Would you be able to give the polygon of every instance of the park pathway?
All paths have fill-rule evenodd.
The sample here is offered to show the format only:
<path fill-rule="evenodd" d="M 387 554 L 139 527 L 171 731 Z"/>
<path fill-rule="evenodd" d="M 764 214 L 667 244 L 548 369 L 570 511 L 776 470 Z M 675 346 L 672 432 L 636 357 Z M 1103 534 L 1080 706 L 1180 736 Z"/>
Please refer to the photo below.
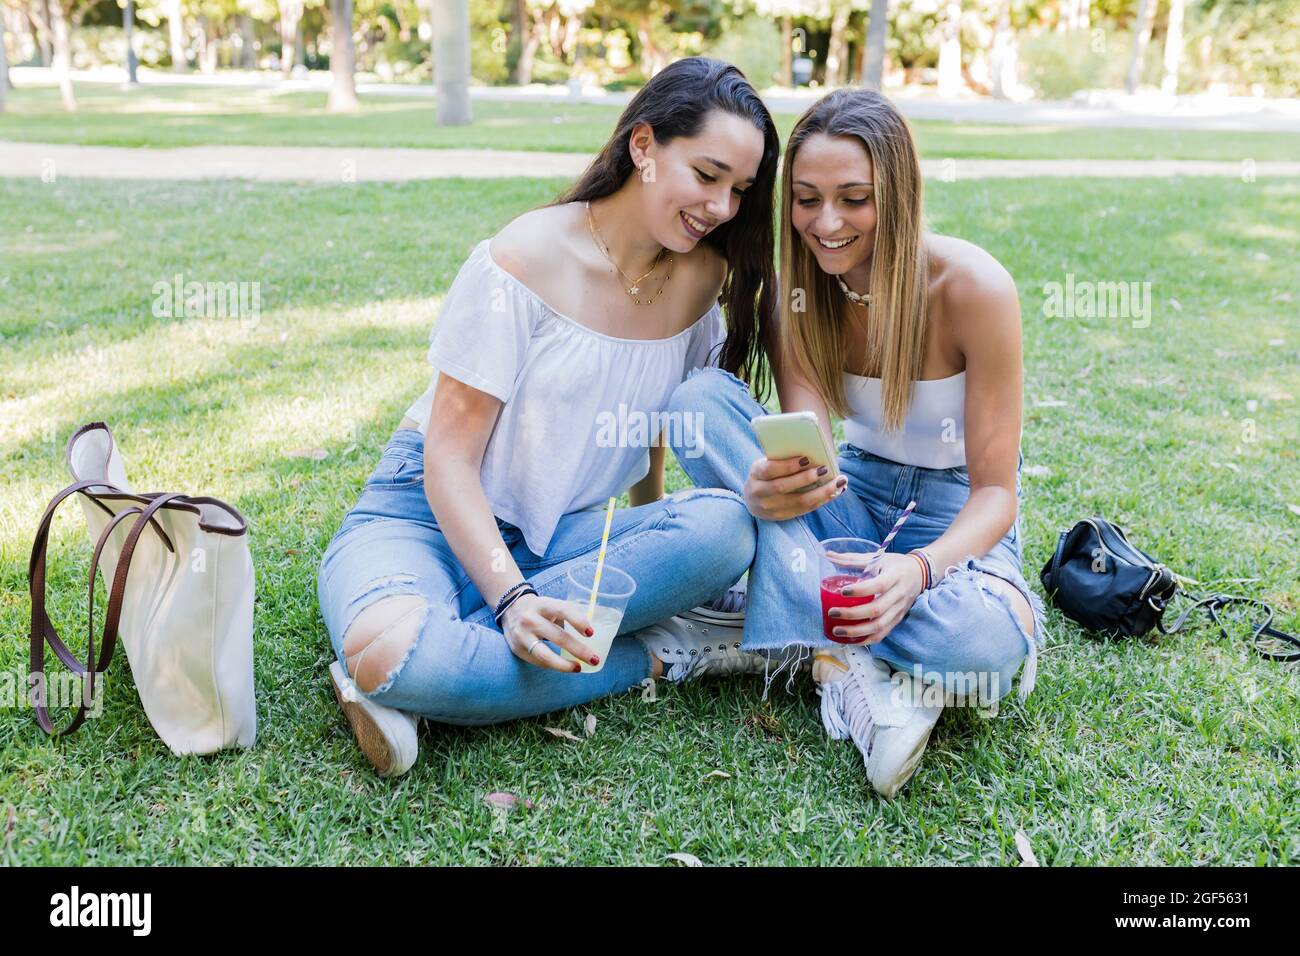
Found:
<path fill-rule="evenodd" d="M 407 181 L 449 178 L 546 177 L 572 178 L 583 170 L 592 157 L 588 154 L 507 150 L 256 146 L 203 146 L 168 149 L 70 145 L 0 141 L 0 177 L 51 180 L 62 178 L 164 180 L 242 179 L 264 181 L 301 181 L 318 183 Z M 1061 177 L 1122 178 L 1166 178 L 1182 176 L 1249 178 L 1300 177 L 1300 161 L 1119 160 L 1085 159 L 1044 160 L 938 159 L 922 161 L 926 179 L 945 181 L 999 178 Z"/>

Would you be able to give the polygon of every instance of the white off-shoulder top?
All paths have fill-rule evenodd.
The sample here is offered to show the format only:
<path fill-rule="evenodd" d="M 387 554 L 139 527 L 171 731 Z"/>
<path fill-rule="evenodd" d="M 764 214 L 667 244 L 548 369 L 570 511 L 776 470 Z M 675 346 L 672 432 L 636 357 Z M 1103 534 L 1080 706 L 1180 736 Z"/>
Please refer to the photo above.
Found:
<path fill-rule="evenodd" d="M 531 552 L 543 556 L 562 514 L 604 506 L 610 496 L 620 495 L 649 472 L 649 446 L 658 438 L 652 424 L 664 425 L 668 398 L 692 369 L 715 363 L 726 331 L 718 303 L 682 332 L 664 339 L 625 339 L 602 334 L 557 311 L 494 261 L 486 238 L 475 246 L 448 290 L 429 338 L 428 361 L 434 369 L 428 388 L 405 412 L 425 432 L 439 372 L 492 395 L 504 403 L 487 445 L 480 472 L 483 489 L 495 515 L 520 529 Z M 436 477 L 437 461 L 426 467 Z"/>

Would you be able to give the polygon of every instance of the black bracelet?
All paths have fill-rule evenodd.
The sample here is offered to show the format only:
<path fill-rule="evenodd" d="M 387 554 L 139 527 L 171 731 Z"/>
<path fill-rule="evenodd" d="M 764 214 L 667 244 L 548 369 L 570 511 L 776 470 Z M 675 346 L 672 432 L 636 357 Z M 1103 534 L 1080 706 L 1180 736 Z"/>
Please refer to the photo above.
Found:
<path fill-rule="evenodd" d="M 530 594 L 537 596 L 538 592 L 529 582 L 525 581 L 516 585 L 506 592 L 499 601 L 493 615 L 499 627 L 502 627 L 502 619 L 507 610 L 519 599 L 525 595 Z"/>
<path fill-rule="evenodd" d="M 516 592 L 528 586 L 529 582 L 525 579 L 513 585 L 501 594 L 495 606 L 494 614 L 498 613 L 506 601 Z"/>

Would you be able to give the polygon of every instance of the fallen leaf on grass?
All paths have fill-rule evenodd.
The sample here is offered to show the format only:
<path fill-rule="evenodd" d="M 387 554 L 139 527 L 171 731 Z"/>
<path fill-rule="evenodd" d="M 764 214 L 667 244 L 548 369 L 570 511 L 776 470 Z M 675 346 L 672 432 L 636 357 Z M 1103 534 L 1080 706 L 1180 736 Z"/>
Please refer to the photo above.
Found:
<path fill-rule="evenodd" d="M 1037 860 L 1028 838 L 1023 829 L 1018 829 L 1015 834 L 1014 837 L 1017 848 L 1022 860 L 1020 866 L 1029 866 L 1036 867 L 1040 865 Z"/>
<path fill-rule="evenodd" d="M 494 792 L 486 795 L 483 800 L 493 807 L 510 810 L 522 804 L 525 809 L 533 809 L 533 802 L 529 799 L 522 800 L 514 794 L 506 792 Z"/>
<path fill-rule="evenodd" d="M 1041 407 L 1045 408 L 1054 407 L 1067 407 L 1070 403 L 1062 400 L 1046 399 L 1041 399 L 1034 402 L 1034 407 Z"/>
<path fill-rule="evenodd" d="M 777 739 L 783 739 L 779 721 L 773 714 L 763 711 L 757 711 L 746 716 L 743 722 L 756 733 Z"/>
<path fill-rule="evenodd" d="M 288 456 L 292 458 L 309 458 L 315 460 L 323 460 L 328 457 L 329 453 L 325 448 L 301 448 L 289 451 Z"/>
<path fill-rule="evenodd" d="M 584 729 L 587 737 L 591 737 L 595 734 L 597 725 L 597 719 L 594 714 L 589 713 L 586 717 L 584 723 Z"/>
<path fill-rule="evenodd" d="M 545 731 L 557 737 L 579 742 L 583 739 L 570 731 L 561 728 L 549 727 L 544 727 Z"/>
<path fill-rule="evenodd" d="M 1029 477 L 1050 477 L 1052 473 L 1050 467 L 1039 465 L 1033 465 L 1023 468 L 1022 475 Z"/>
<path fill-rule="evenodd" d="M 705 775 L 705 779 L 713 778 L 722 779 L 731 779 L 731 774 L 721 770 L 714 770 Z"/>
<path fill-rule="evenodd" d="M 694 855 L 682 852 L 668 854 L 668 859 L 675 860 L 684 864 L 689 867 L 703 867 L 702 862 Z"/>
<path fill-rule="evenodd" d="M 1288 504 L 1287 507 L 1290 512 L 1295 515 L 1300 516 L 1300 505 L 1292 504 Z"/>

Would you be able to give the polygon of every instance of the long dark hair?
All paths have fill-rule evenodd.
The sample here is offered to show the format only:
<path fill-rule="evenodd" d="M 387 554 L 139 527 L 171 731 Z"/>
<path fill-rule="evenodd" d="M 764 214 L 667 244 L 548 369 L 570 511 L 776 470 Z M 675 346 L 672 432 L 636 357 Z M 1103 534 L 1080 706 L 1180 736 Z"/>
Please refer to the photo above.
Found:
<path fill-rule="evenodd" d="M 716 59 L 696 56 L 677 60 L 658 73 L 633 97 L 619 119 L 612 135 L 579 180 L 549 205 L 600 199 L 620 189 L 635 170 L 628 146 L 634 126 L 649 123 L 658 144 L 698 134 L 711 110 L 720 109 L 751 121 L 764 135 L 764 151 L 754 182 L 748 188 L 735 216 L 702 239 L 726 260 L 729 270 L 720 295 L 728 318 L 728 334 L 717 364 L 748 382 L 759 401 L 765 400 L 768 382 L 765 370 L 774 352 L 776 311 L 773 196 L 779 156 L 779 138 L 771 116 L 756 91 L 737 67 Z"/>

